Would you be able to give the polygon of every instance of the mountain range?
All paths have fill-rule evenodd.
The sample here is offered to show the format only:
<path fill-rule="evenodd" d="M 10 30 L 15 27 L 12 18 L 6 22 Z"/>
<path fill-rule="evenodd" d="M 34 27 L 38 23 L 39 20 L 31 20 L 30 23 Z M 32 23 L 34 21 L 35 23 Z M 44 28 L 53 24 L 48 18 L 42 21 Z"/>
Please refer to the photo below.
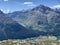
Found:
<path fill-rule="evenodd" d="M 14 39 L 12 38 L 18 39 L 19 37 L 19 39 L 23 38 L 21 39 L 25 38 L 29 37 L 27 38 L 32 37 L 33 37 L 41 35 L 50 35 L 59 36 L 60 34 L 60 12 L 56 10 L 55 10 L 43 5 L 40 5 L 32 9 L 21 11 L 16 11 L 11 13 L 5 14 L 1 11 L 0 12 L 0 33 L 1 31 L 0 36 L 1 34 L 0 38 L 1 37 L 4 37 L 4 35 L 5 33 L 6 32 L 6 36 L 5 37 L 8 37 L 8 39 Z M 2 33 L 4 31 L 6 31 L 3 33 Z M 2 35 L 3 34 L 3 36 Z M 3 39 L 3 38 L 2 38 L 2 39 Z"/>
<path fill-rule="evenodd" d="M 23 11 L 16 11 L 12 13 L 7 14 L 8 16 L 9 17 L 16 21 L 20 24 L 27 28 L 32 28 L 33 30 L 37 30 L 45 32 L 56 32 L 57 34 L 57 31 L 59 35 L 60 29 L 60 12 L 57 10 L 55 10 L 43 5 L 40 5 L 32 9 Z"/>
<path fill-rule="evenodd" d="M 28 29 L 17 23 L 17 22 L 10 18 L 6 17 L 4 13 L 1 11 L 0 12 L 0 40 L 13 39 L 23 39 L 33 37 L 39 36 L 40 34 L 40 32 L 39 31 L 35 31 L 31 29 Z"/>

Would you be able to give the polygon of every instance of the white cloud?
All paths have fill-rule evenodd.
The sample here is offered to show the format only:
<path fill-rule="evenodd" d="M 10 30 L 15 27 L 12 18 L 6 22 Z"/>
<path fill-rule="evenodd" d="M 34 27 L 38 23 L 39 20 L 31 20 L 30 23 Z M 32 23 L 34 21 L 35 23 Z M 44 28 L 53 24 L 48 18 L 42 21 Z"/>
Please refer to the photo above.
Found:
<path fill-rule="evenodd" d="M 9 0 L 2 0 L 6 2 Z"/>
<path fill-rule="evenodd" d="M 6 13 L 9 13 L 10 12 L 9 8 L 7 11 L 6 9 Z"/>
<path fill-rule="evenodd" d="M 24 4 L 28 5 L 32 5 L 34 3 L 32 2 L 24 2 Z"/>
<path fill-rule="evenodd" d="M 4 9 L 0 9 L 2 11 L 5 13 L 9 13 L 11 11 L 9 9 L 5 10 Z"/>
<path fill-rule="evenodd" d="M 34 6 L 36 5 L 32 2 L 25 2 L 22 4 L 29 6 Z"/>
<path fill-rule="evenodd" d="M 55 8 L 60 8 L 60 5 L 57 5 L 50 7 L 54 9 Z"/>

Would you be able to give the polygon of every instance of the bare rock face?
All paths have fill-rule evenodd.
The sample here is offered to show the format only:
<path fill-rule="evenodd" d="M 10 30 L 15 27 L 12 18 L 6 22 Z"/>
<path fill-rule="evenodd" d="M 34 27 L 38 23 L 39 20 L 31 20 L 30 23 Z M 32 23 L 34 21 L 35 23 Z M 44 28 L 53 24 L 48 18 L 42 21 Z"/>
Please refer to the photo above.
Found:
<path fill-rule="evenodd" d="M 60 34 L 60 13 L 50 8 L 43 5 L 39 5 L 41 6 L 38 6 L 35 8 L 29 10 L 23 11 L 17 11 L 12 13 L 4 14 L 1 10 L 0 13 L 0 40 L 9 39 L 21 39 L 33 37 L 36 37 L 40 35 L 46 35 L 44 36 L 49 35 L 59 36 Z"/>
<path fill-rule="evenodd" d="M 5 14 L 0 11 L 0 40 L 11 39 L 23 39 L 33 37 L 41 35 L 40 34 L 40 32 L 39 31 L 35 31 L 31 29 L 28 29 L 19 24 L 15 21 L 12 19 L 5 16 Z"/>
<path fill-rule="evenodd" d="M 16 21 L 20 24 L 21 24 L 27 28 L 29 28 L 30 30 L 30 28 L 34 30 L 38 30 L 43 32 L 47 32 L 49 36 L 50 35 L 60 35 L 60 13 L 59 12 L 52 9 L 48 7 L 43 5 L 40 5 L 32 9 L 24 11 L 17 11 L 12 13 L 6 14 L 10 16 L 6 16 L 9 17 Z"/>

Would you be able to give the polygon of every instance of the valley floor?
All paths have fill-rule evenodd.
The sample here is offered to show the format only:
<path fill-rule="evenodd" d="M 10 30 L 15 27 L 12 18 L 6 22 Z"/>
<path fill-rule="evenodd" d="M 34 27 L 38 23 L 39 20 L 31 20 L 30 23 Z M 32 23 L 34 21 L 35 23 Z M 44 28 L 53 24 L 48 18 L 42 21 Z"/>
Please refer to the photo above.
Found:
<path fill-rule="evenodd" d="M 11 39 L 0 41 L 0 45 L 60 45 L 60 40 L 59 40 L 54 36 L 47 36 L 49 37 L 45 36 L 41 36 L 39 37 L 32 38 L 22 39 Z"/>
<path fill-rule="evenodd" d="M 60 41 L 58 40 L 3 40 L 5 41 L 0 41 L 0 45 L 60 45 Z"/>

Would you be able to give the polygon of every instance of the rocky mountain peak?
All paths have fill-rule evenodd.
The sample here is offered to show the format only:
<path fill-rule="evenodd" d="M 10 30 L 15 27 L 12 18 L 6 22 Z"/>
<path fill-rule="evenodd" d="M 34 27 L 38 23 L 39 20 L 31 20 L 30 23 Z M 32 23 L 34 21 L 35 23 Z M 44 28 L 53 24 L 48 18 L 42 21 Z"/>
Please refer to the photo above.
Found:
<path fill-rule="evenodd" d="M 54 10 L 48 7 L 43 5 L 41 5 L 37 6 L 37 7 L 32 9 L 32 11 L 38 11 L 44 13 L 46 13 L 46 11 L 52 11 Z"/>

